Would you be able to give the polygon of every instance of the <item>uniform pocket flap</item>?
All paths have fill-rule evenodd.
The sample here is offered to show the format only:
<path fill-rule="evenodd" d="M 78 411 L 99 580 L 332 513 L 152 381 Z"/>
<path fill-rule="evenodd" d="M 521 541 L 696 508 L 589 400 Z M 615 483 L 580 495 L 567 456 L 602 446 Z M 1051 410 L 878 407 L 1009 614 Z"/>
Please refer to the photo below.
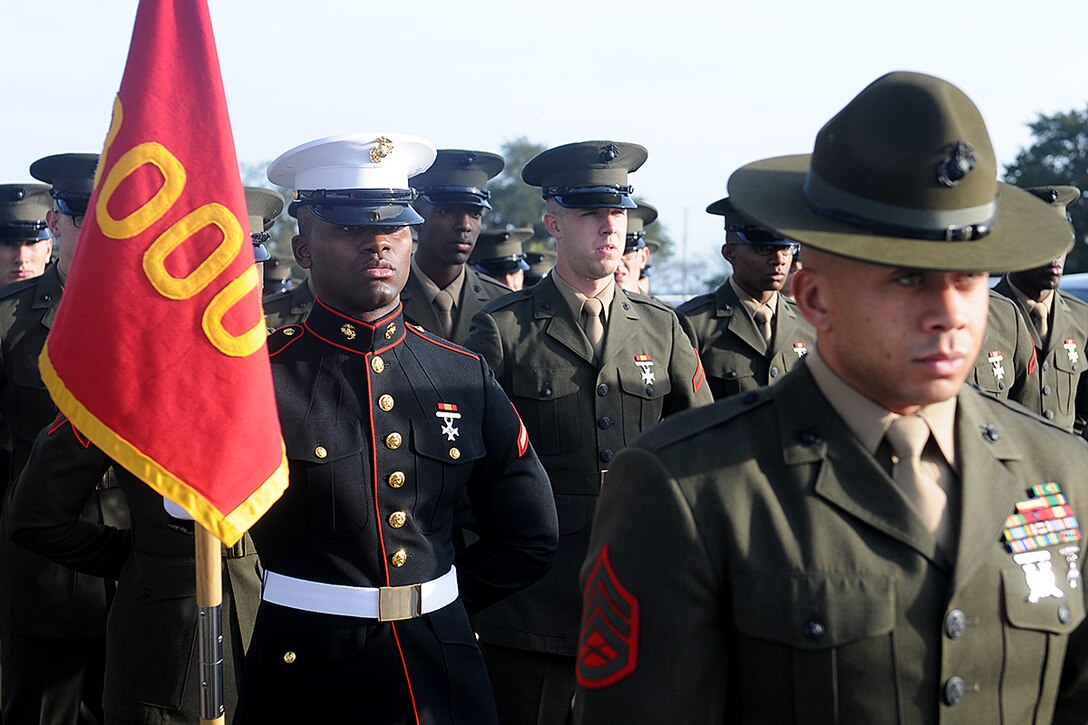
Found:
<path fill-rule="evenodd" d="M 419 455 L 448 464 L 466 463 L 483 457 L 486 451 L 481 432 L 478 426 L 463 423 L 463 419 L 453 419 L 448 430 L 455 430 L 456 434 L 442 432 L 446 425 L 442 419 L 436 417 L 433 422 L 413 421 L 411 425 L 411 444 L 414 451 Z"/>
<path fill-rule="evenodd" d="M 302 421 L 284 421 L 282 427 L 283 436 L 288 458 L 318 464 L 332 462 L 346 457 L 359 454 L 365 447 L 361 421 L 357 420 L 334 421 L 330 420 L 306 420 Z"/>
<path fill-rule="evenodd" d="M 800 649 L 815 650 L 843 645 L 858 640 L 891 632 L 895 622 L 894 585 L 892 577 L 857 575 L 815 575 L 792 574 L 736 576 L 732 581 L 733 614 L 738 630 L 748 636 L 777 642 Z"/>
<path fill-rule="evenodd" d="M 1020 567 L 1011 567 L 1001 570 L 1007 620 L 1012 626 L 1022 629 L 1036 630 L 1058 634 L 1069 634 L 1085 619 L 1084 593 L 1078 588 L 1070 588 L 1066 573 L 1066 562 L 1060 558 L 1050 566 L 1030 567 L 1030 574 Z M 1078 575 L 1074 581 L 1080 582 L 1078 569 Z"/>
<path fill-rule="evenodd" d="M 539 400 L 549 400 L 559 398 L 577 393 L 579 388 L 576 378 L 576 369 L 572 367 L 561 367 L 557 368 L 519 368 L 514 371 L 512 377 L 513 395 L 517 397 Z"/>
<path fill-rule="evenodd" d="M 620 367 L 619 376 L 620 385 L 625 393 L 641 398 L 651 400 L 661 398 L 670 392 L 671 386 L 667 368 L 648 368 L 653 372 L 652 381 L 647 379 L 651 376 L 644 375 L 642 370 L 632 365 L 633 370 Z"/>
<path fill-rule="evenodd" d="M 1054 367 L 1061 371 L 1071 374 L 1075 374 L 1083 370 L 1085 363 L 1083 359 L 1084 352 L 1080 347 L 1075 340 L 1062 340 L 1061 343 L 1064 348 L 1060 350 L 1054 355 L 1053 360 Z"/>
<path fill-rule="evenodd" d="M 701 355 L 704 368 L 707 372 L 715 377 L 730 380 L 755 376 L 755 365 L 752 359 L 735 351 L 712 347 Z"/>

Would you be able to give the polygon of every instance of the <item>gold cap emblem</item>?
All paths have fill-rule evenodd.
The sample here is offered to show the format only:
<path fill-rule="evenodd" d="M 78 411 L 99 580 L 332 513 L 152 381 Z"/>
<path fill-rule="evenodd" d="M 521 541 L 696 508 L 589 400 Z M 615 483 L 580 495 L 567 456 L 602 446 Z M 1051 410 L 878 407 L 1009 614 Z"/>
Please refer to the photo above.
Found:
<path fill-rule="evenodd" d="M 381 136 L 374 141 L 374 145 L 369 152 L 369 157 L 373 163 L 379 163 L 391 154 L 394 148 L 392 140 L 384 136 Z"/>
<path fill-rule="evenodd" d="M 391 339 L 394 334 L 396 333 L 397 329 L 395 323 L 389 323 L 385 331 L 385 339 Z"/>
<path fill-rule="evenodd" d="M 349 323 L 345 323 L 345 324 L 341 326 L 340 330 L 346 339 L 351 340 L 355 339 L 357 335 L 354 326 Z"/>

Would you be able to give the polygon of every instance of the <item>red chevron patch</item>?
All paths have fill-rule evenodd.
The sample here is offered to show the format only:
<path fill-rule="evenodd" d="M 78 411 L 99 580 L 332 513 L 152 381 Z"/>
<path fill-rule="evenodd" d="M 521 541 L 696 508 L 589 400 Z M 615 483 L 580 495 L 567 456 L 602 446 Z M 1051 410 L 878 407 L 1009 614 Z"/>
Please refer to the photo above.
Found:
<path fill-rule="evenodd" d="M 634 672 L 637 664 L 639 616 L 638 601 L 619 581 L 610 563 L 607 544 L 602 549 L 587 580 L 583 593 L 583 616 L 580 634 L 576 673 L 578 684 L 589 689 L 600 689 L 621 681 Z"/>

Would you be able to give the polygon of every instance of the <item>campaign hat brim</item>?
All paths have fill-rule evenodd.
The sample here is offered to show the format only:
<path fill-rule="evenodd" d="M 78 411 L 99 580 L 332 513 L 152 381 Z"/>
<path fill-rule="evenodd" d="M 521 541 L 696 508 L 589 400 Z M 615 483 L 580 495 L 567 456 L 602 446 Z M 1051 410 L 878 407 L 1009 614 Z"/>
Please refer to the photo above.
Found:
<path fill-rule="evenodd" d="M 1037 267 L 1066 253 L 1073 246 L 1073 237 L 1068 222 L 1055 213 L 1048 204 L 1028 192 L 1000 181 L 995 201 L 997 212 L 988 234 L 980 238 L 962 241 L 939 241 L 883 234 L 817 213 L 804 190 L 812 154 L 801 154 L 765 159 L 751 163 L 734 172 L 728 182 L 728 193 L 734 207 L 757 224 L 810 247 L 845 257 L 876 264 L 930 270 L 974 272 L 979 271 L 1006 272 Z"/>

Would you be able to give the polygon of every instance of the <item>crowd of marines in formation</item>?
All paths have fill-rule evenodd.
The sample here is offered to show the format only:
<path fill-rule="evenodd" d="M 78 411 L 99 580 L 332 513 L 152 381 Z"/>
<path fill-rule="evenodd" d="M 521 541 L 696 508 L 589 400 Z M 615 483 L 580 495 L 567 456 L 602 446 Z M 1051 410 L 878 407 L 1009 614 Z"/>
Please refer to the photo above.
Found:
<path fill-rule="evenodd" d="M 1061 184 L 1023 191 L 999 182 L 986 128 L 969 98 L 946 81 L 910 72 L 878 78 L 820 130 L 813 153 L 754 162 L 729 177 L 729 194 L 706 208 L 724 220 L 725 283 L 673 309 L 648 289 L 655 207 L 635 197 L 630 179 L 649 156 L 641 145 L 602 139 L 544 150 L 522 169 L 523 182 L 540 189 L 553 252 L 530 251 L 531 229 L 483 229 L 501 156 L 483 151 L 436 149 L 424 139 L 384 132 L 327 137 L 288 150 L 269 166 L 269 182 L 294 191 L 287 202 L 271 189 L 245 189 L 255 261 L 265 266 L 268 345 L 291 480 L 288 491 L 235 547 L 223 548 L 224 682 L 227 722 L 523 723 L 1084 722 L 1088 711 L 1088 659 L 1078 511 L 1088 504 L 1085 363 L 1088 305 L 1057 289 L 1073 235 L 1065 212 L 1081 191 Z M 58 415 L 36 365 L 64 289 L 92 192 L 97 154 L 64 153 L 35 160 L 28 172 L 41 183 L 0 184 L 0 421 L 2 428 L 0 563 L 0 709 L 4 723 L 196 723 L 200 691 L 191 522 Z M 291 252 L 306 278 L 289 286 L 291 263 L 270 256 L 263 242 L 284 208 L 299 224 Z M 896 432 L 913 425 L 923 432 L 914 449 Z M 1007 271 L 991 292 L 986 273 Z"/>

